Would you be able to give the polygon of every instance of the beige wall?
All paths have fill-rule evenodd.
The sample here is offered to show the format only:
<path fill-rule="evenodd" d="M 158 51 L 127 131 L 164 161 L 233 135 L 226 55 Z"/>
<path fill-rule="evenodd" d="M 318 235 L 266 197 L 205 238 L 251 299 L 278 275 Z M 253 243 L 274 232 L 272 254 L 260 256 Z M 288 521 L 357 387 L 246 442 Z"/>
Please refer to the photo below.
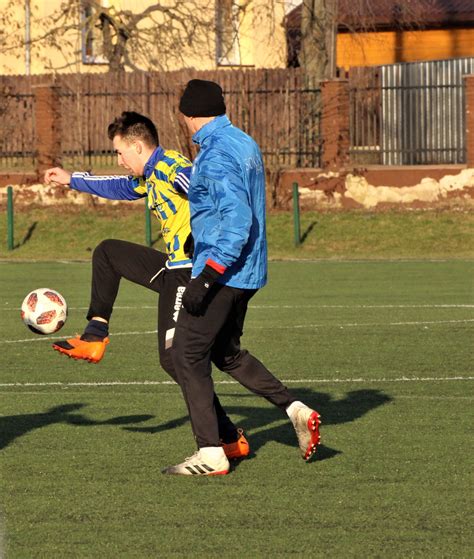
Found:
<path fill-rule="evenodd" d="M 444 59 L 453 57 L 474 56 L 474 29 L 462 28 L 451 30 L 422 30 L 406 32 L 384 32 L 353 34 L 338 34 L 337 65 L 341 67 L 387 64 L 408 61 Z M 179 6 L 190 8 L 194 18 L 200 19 L 200 24 L 184 22 L 190 32 L 188 38 L 184 32 L 171 33 L 167 30 L 161 32 L 159 37 L 149 38 L 130 51 L 131 61 L 139 68 L 145 70 L 174 70 L 191 67 L 201 70 L 211 70 L 217 68 L 216 51 L 215 14 L 216 0 L 183 0 Z M 62 0 L 30 0 L 32 9 L 31 26 L 32 43 L 31 48 L 31 74 L 57 72 L 103 72 L 108 70 L 108 64 L 83 64 L 81 52 L 82 44 L 78 12 L 63 21 L 63 25 L 72 27 L 50 42 L 47 38 L 40 39 L 51 30 L 50 17 L 58 11 Z M 285 32 L 282 23 L 285 13 L 284 0 L 236 0 L 240 8 L 239 25 L 240 65 L 259 68 L 284 68 L 286 64 L 286 49 Z M 25 0 L 0 0 L 0 20 L 4 32 L 0 36 L 0 74 L 26 74 L 25 19 Z M 156 0 L 101 0 L 118 9 L 141 13 L 148 7 L 156 4 Z M 165 19 L 156 12 L 153 19 L 143 20 L 140 25 L 143 33 L 159 29 Z M 177 0 L 161 0 L 160 5 L 175 4 Z"/>
<path fill-rule="evenodd" d="M 272 68 L 286 68 L 286 45 L 285 30 L 282 24 L 285 14 L 284 3 L 265 0 L 254 0 L 250 3 L 240 0 L 240 4 L 249 6 L 241 19 L 239 36 L 241 53 L 241 63 L 248 66 Z"/>
<path fill-rule="evenodd" d="M 173 70 L 190 67 L 202 70 L 216 69 L 215 0 L 185 0 L 179 4 L 192 8 L 201 24 L 190 23 L 190 41 L 181 33 L 181 43 L 176 34 L 164 32 L 158 41 L 156 37 L 142 42 L 140 46 L 131 50 L 131 59 L 136 66 L 145 70 Z M 43 36 L 52 29 L 51 16 L 58 13 L 62 0 L 31 0 L 31 74 L 39 74 L 53 72 L 101 72 L 109 70 L 107 65 L 83 64 L 81 53 L 81 34 L 79 30 L 79 16 L 77 12 L 62 23 L 73 28 L 55 37 L 53 45 Z M 239 41 L 241 65 L 259 67 L 285 67 L 286 55 L 285 31 L 281 23 L 284 16 L 284 3 L 279 0 L 237 0 L 240 6 Z M 0 40 L 0 74 L 26 74 L 25 51 L 25 0 L 0 0 L 0 14 L 7 14 L 6 31 L 9 39 Z M 102 0 L 117 9 L 130 10 L 134 13 L 142 13 L 148 6 L 156 4 L 156 0 Z M 149 19 L 140 23 L 143 33 L 158 29 L 165 19 L 156 12 L 154 21 Z M 175 0 L 167 0 L 171 4 L 176 4 Z"/>
<path fill-rule="evenodd" d="M 47 35 L 52 30 L 51 17 L 58 13 L 62 0 L 31 0 L 31 20 L 30 31 L 31 35 L 30 58 L 30 74 L 39 74 L 57 71 L 79 72 L 83 70 L 81 60 L 81 35 L 77 28 L 79 27 L 79 17 L 63 20 L 66 26 L 76 26 L 76 29 L 67 31 L 53 39 Z M 25 39 L 26 19 L 25 0 L 0 0 L 0 13 L 8 14 L 9 40 L 0 45 L 0 74 L 27 74 L 26 50 Z M 54 41 L 55 47 L 50 43 Z"/>

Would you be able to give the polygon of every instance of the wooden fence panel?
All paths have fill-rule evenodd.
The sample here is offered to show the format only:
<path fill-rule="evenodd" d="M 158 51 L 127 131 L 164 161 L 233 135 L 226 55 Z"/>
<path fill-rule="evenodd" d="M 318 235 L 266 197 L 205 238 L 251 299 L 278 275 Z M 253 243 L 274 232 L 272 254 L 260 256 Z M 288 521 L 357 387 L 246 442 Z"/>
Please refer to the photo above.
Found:
<path fill-rule="evenodd" d="M 319 88 L 302 91 L 300 69 L 257 69 L 198 71 L 188 69 L 164 73 L 70 74 L 66 75 L 0 78 L 0 113 L 7 100 L 6 90 L 14 92 L 15 103 L 8 104 L 6 110 L 12 123 L 4 135 L 10 139 L 0 145 L 0 162 L 9 155 L 32 155 L 29 146 L 34 145 L 34 124 L 32 118 L 33 84 L 47 81 L 59 87 L 60 110 L 62 121 L 61 149 L 65 166 L 77 168 L 105 168 L 114 166 L 115 158 L 107 133 L 108 124 L 124 110 L 133 110 L 147 115 L 156 123 L 160 136 L 160 142 L 164 147 L 177 149 L 192 157 L 196 151 L 179 116 L 178 105 L 180 94 L 186 83 L 193 78 L 208 79 L 219 82 L 224 91 L 229 116 L 233 123 L 253 136 L 262 149 L 267 168 L 274 170 L 302 165 L 317 166 L 319 162 L 319 150 L 315 136 L 303 129 L 319 118 L 315 109 L 319 100 Z M 25 94 L 30 96 L 22 104 L 19 100 Z M 18 121 L 25 123 L 22 132 L 17 125 Z M 26 141 L 30 135 L 32 142 Z"/>
<path fill-rule="evenodd" d="M 0 76 L 0 170 L 4 171 L 21 170 L 32 170 L 34 166 L 35 152 L 34 93 L 33 86 L 41 81 L 40 77 L 35 76 L 30 78 L 26 76 Z"/>

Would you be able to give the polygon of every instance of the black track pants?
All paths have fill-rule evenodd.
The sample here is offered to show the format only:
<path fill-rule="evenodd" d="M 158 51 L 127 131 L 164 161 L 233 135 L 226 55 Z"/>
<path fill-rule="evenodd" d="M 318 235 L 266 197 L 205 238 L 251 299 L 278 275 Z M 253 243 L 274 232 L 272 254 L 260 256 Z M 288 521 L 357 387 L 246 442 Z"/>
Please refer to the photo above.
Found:
<path fill-rule="evenodd" d="M 173 348 L 173 359 L 190 415 L 193 430 L 199 447 L 218 445 L 219 433 L 213 394 L 214 390 L 211 374 L 211 360 L 218 367 L 254 393 L 262 396 L 283 410 L 296 400 L 282 383 L 268 371 L 264 365 L 247 351 L 240 348 L 240 341 L 249 300 L 255 294 L 255 290 L 243 290 L 215 284 L 209 294 L 207 308 L 202 316 L 192 316 L 183 307 L 179 316 Z"/>
<path fill-rule="evenodd" d="M 91 301 L 87 316 L 88 321 L 94 316 L 110 319 L 119 288 L 121 277 L 159 293 L 158 308 L 158 347 L 160 362 L 163 369 L 179 384 L 171 356 L 171 348 L 175 332 L 176 321 L 180 312 L 182 295 L 190 278 L 191 272 L 190 268 L 169 269 L 165 267 L 167 255 L 154 249 L 130 242 L 110 239 L 102 242 L 97 246 L 93 254 L 92 269 Z M 235 439 L 236 429 L 224 411 L 216 395 L 214 395 L 214 403 L 219 420 L 219 435 L 225 442 Z"/>

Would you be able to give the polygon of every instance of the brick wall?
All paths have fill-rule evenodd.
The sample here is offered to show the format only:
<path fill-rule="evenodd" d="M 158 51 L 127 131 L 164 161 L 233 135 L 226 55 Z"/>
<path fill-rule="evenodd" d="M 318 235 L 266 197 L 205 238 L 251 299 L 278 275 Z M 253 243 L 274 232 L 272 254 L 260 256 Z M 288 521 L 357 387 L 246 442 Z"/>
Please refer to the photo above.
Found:
<path fill-rule="evenodd" d="M 466 89 L 465 88 L 466 96 L 466 162 L 468 166 L 474 166 L 474 75 L 469 75 L 464 77 Z"/>
<path fill-rule="evenodd" d="M 58 88 L 48 84 L 34 86 L 33 89 L 35 96 L 35 106 L 34 113 L 36 128 L 36 170 L 39 177 L 41 177 L 46 169 L 60 164 L 61 160 L 61 116 L 59 110 L 59 96 Z"/>
<path fill-rule="evenodd" d="M 350 136 L 349 131 L 350 122 L 349 117 L 350 106 L 349 93 L 349 85 L 347 80 L 332 80 L 322 82 L 321 87 L 322 94 L 321 133 L 321 167 L 325 170 L 339 170 L 346 167 L 349 163 Z"/>

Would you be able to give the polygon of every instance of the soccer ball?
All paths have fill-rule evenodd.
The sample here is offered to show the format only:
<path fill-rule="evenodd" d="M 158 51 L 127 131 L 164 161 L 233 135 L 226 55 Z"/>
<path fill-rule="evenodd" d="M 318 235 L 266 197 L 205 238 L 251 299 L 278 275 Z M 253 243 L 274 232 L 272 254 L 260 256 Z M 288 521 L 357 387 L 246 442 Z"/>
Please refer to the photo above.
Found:
<path fill-rule="evenodd" d="M 52 334 L 62 328 L 67 318 L 67 305 L 65 300 L 61 294 L 53 289 L 45 288 L 39 288 L 29 293 L 25 298 L 21 306 L 21 317 L 26 326 L 35 333 L 40 334 Z"/>

